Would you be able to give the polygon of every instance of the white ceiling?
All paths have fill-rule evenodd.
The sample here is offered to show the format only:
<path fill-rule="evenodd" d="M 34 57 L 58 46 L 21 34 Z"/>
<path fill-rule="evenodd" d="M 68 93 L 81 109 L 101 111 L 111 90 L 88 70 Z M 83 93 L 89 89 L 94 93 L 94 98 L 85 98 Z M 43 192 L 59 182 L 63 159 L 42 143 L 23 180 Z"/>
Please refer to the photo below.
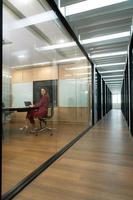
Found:
<path fill-rule="evenodd" d="M 76 14 L 73 14 L 66 17 L 78 38 L 80 38 L 81 41 L 87 39 L 102 36 L 118 33 L 130 31 L 131 29 L 132 22 L 133 18 L 133 0 L 128 0 L 123 2 L 112 5 L 107 6 L 83 12 L 80 11 L 80 7 L 79 5 L 79 9 Z M 95 54 L 108 53 L 124 51 L 127 51 L 130 38 L 130 36 L 126 37 L 120 38 L 98 42 L 93 43 L 85 45 L 84 46 L 87 52 L 90 56 Z M 93 61 L 96 65 L 114 63 L 126 63 L 127 55 L 126 53 L 126 55 L 112 56 L 108 57 L 96 58 L 92 58 Z M 110 66 L 99 67 L 98 70 L 100 73 L 104 71 L 111 70 L 116 70 L 123 69 L 124 71 L 125 65 L 121 64 L 123 65 L 113 66 L 114 65 Z M 82 3 L 87 2 L 87 1 L 77 0 L 60 0 L 60 3 L 61 7 L 70 6 L 73 4 L 78 3 Z M 113 93 L 119 93 L 121 89 L 121 85 L 115 85 L 115 79 L 113 86 L 109 84 L 109 81 L 107 82 L 110 78 L 111 77 L 104 79 L 107 83 L 107 84 Z M 117 76 L 114 75 L 123 75 L 123 72 L 118 72 L 114 73 L 110 72 L 112 73 L 106 73 L 106 76 L 113 76 L 113 77 L 117 79 Z M 88 5 L 92 2 L 88 1 L 88 4 Z M 55 0 L 57 4 L 59 3 Z"/>
<path fill-rule="evenodd" d="M 5 65 L 12 67 L 17 67 L 25 65 L 31 65 L 37 63 L 49 62 L 53 62 L 57 60 L 60 60 L 78 56 L 83 56 L 79 48 L 75 46 L 72 52 L 71 48 L 60 50 L 61 49 L 49 51 L 42 52 L 44 51 L 38 51 L 37 48 L 54 44 L 58 44 L 62 40 L 67 43 L 73 41 L 69 34 L 64 28 L 55 15 L 55 19 L 53 20 L 49 19 L 49 14 L 55 14 L 49 7 L 46 2 L 42 4 L 40 0 L 3 0 L 3 38 L 6 45 L 3 45 L 3 61 Z M 28 17 L 34 17 L 35 20 L 38 19 L 37 16 L 42 14 L 46 14 L 47 20 L 44 17 L 44 22 L 38 23 L 30 18 Z M 25 24 L 28 22 L 32 24 L 31 26 Z"/>
<path fill-rule="evenodd" d="M 59 21 L 56 16 L 52 14 L 52 20 L 46 16 L 42 18 L 41 14 L 50 14 L 49 17 L 51 17 L 50 9 L 46 1 L 42 0 L 3 0 L 4 5 L 3 14 L 3 37 L 7 45 L 3 46 L 4 52 L 3 57 L 5 65 L 9 65 L 10 67 L 26 65 L 37 63 L 45 62 L 83 56 L 79 49 L 75 46 L 65 48 L 61 48 L 45 51 L 37 51 L 36 48 L 54 45 L 59 44 L 62 39 L 64 43 L 73 42 L 71 38 L 65 29 Z M 76 11 L 77 13 L 66 17 L 78 38 L 80 38 L 80 41 L 87 39 L 113 34 L 130 31 L 132 22 L 133 12 L 133 0 L 127 0 L 127 1 L 120 3 L 95 9 L 86 11 L 84 12 L 80 12 L 80 8 Z M 88 54 L 91 56 L 98 54 L 110 53 L 114 52 L 127 51 L 130 36 L 125 37 L 96 42 L 93 42 L 85 44 L 84 47 Z M 127 54 L 124 55 L 95 58 L 91 58 L 96 65 L 116 63 L 125 63 L 127 58 Z M 111 70 L 121 70 L 125 68 L 125 64 L 100 67 L 97 68 L 100 73 L 104 71 Z M 113 93 L 120 92 L 121 88 L 121 85 L 109 85 L 109 80 L 113 78 L 111 77 L 104 79 L 107 83 Z M 60 5 L 62 7 L 74 4 L 75 3 L 86 2 L 79 0 L 60 0 Z M 113 76 L 116 80 L 118 77 L 114 75 L 123 75 L 123 72 L 111 73 L 113 72 L 104 74 L 104 76 Z M 38 18 L 42 20 L 41 22 L 37 22 Z M 17 25 L 21 26 L 21 28 L 16 28 Z M 59 1 L 55 0 L 58 4 Z M 115 83 L 115 79 L 113 82 Z M 122 83 L 122 76 L 121 81 Z"/>

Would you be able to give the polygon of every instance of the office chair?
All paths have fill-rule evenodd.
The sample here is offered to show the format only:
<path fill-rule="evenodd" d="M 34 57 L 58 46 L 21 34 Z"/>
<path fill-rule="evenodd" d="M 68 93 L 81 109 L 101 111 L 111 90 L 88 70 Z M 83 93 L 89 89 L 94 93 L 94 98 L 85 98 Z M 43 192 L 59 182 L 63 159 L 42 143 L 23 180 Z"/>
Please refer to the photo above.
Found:
<path fill-rule="evenodd" d="M 47 116 L 41 117 L 38 118 L 39 122 L 40 128 L 35 131 L 35 134 L 37 137 L 40 132 L 44 132 L 49 131 L 51 136 L 53 135 L 53 132 L 54 128 L 51 128 L 46 126 L 47 124 L 47 120 L 53 117 L 54 113 L 54 109 L 52 105 L 51 107 L 48 108 L 48 112 Z"/>

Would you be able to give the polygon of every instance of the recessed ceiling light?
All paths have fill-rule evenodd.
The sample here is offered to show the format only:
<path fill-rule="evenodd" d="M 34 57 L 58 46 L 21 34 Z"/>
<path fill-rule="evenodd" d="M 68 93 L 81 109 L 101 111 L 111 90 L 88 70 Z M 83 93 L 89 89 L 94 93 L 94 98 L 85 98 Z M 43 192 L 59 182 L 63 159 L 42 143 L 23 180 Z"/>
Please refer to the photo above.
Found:
<path fill-rule="evenodd" d="M 21 0 L 19 1 L 26 5 L 32 2 L 30 1 L 32 0 Z"/>
<path fill-rule="evenodd" d="M 58 42 L 62 43 L 66 42 L 62 39 Z"/>
<path fill-rule="evenodd" d="M 119 81 L 113 80 L 111 81 L 105 81 L 106 85 L 107 84 L 111 82 L 121 82 L 122 84 L 122 80 L 117 80 Z"/>
<path fill-rule="evenodd" d="M 80 13 L 91 10 L 96 9 L 103 7 L 108 6 L 122 2 L 127 1 L 128 0 L 100 0 L 102 1 L 96 0 L 91 1 L 89 0 L 85 0 L 87 1 L 83 1 L 78 3 L 73 4 L 63 7 L 60 8 L 60 12 L 61 11 L 63 15 L 67 16 Z"/>
<path fill-rule="evenodd" d="M 91 43 L 104 41 L 107 40 L 119 38 L 124 37 L 130 36 L 130 31 L 126 31 L 128 32 L 122 32 L 114 34 L 107 35 L 105 36 L 95 37 L 84 40 L 81 41 L 81 44 L 87 44 Z M 58 44 L 48 46 L 40 47 L 36 48 L 36 50 L 40 51 L 51 50 L 63 48 L 73 47 L 77 45 L 75 42 L 71 42 L 65 43 L 64 42 L 64 41 L 65 40 L 59 40 L 61 41 L 59 42 L 64 44 Z M 63 42 L 61 42 L 62 41 L 63 41 Z"/>
<path fill-rule="evenodd" d="M 38 47 L 36 49 L 37 51 L 41 51 L 52 50 L 63 48 L 66 48 L 76 46 L 76 43 L 74 42 L 69 42 L 67 43 L 57 44 L 48 46 Z"/>
<path fill-rule="evenodd" d="M 109 81 L 112 80 L 110 81 L 119 80 L 123 80 L 123 78 L 119 78 L 119 76 L 117 79 L 109 78 L 111 79 L 106 79 L 103 81 Z"/>
<path fill-rule="evenodd" d="M 92 58 L 97 58 L 104 57 L 113 56 L 126 55 L 127 53 L 127 51 L 122 51 L 118 52 L 107 53 L 101 54 L 95 54 L 90 57 Z"/>
<path fill-rule="evenodd" d="M 123 72 L 125 71 L 123 70 L 109 70 L 107 71 L 99 71 L 101 74 L 110 73 Z"/>
<path fill-rule="evenodd" d="M 130 36 L 130 31 L 125 31 L 127 32 L 122 32 L 114 34 L 113 34 L 102 36 L 97 37 L 93 38 L 86 39 L 81 41 L 81 44 L 86 44 L 99 42 L 109 40 L 115 39 L 119 38 L 126 37 Z"/>
<path fill-rule="evenodd" d="M 96 67 L 100 67 L 113 66 L 121 65 L 125 65 L 125 62 L 120 62 L 122 63 L 115 63 L 103 64 L 96 65 Z"/>
<path fill-rule="evenodd" d="M 110 75 L 108 76 L 102 76 L 102 78 L 107 78 L 110 77 L 108 78 L 113 77 L 123 77 L 123 75 Z"/>
<path fill-rule="evenodd" d="M 18 55 L 18 58 L 25 58 L 25 55 Z"/>
<path fill-rule="evenodd" d="M 65 59 L 54 61 L 57 63 L 61 63 L 74 61 L 78 61 L 86 59 L 86 57 L 75 57 L 73 58 Z"/>
<path fill-rule="evenodd" d="M 83 60 L 86 60 L 86 57 L 76 57 L 72 58 L 59 60 L 56 60 L 54 64 L 55 64 L 58 63 L 56 64 L 60 63 L 75 62 Z M 20 68 L 27 67 L 38 65 L 44 65 L 45 63 L 45 65 L 49 64 L 53 65 L 53 64 L 52 60 L 51 62 L 47 62 L 37 63 L 24 65 L 11 67 L 12 69 L 15 68 L 19 68 L 22 67 Z"/>

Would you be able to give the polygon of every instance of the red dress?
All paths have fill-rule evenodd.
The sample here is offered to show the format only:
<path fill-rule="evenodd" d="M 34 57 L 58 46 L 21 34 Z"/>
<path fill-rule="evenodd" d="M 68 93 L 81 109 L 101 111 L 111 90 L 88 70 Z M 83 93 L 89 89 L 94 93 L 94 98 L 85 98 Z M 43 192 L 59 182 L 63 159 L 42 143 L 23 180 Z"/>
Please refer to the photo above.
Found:
<path fill-rule="evenodd" d="M 49 96 L 47 95 L 43 95 L 45 96 L 42 96 L 39 103 L 35 105 L 39 108 L 36 110 L 32 110 L 27 112 L 27 114 L 26 118 L 27 118 L 29 119 L 31 124 L 34 124 L 35 123 L 34 118 L 41 117 L 45 117 L 47 115 L 49 103 Z"/>

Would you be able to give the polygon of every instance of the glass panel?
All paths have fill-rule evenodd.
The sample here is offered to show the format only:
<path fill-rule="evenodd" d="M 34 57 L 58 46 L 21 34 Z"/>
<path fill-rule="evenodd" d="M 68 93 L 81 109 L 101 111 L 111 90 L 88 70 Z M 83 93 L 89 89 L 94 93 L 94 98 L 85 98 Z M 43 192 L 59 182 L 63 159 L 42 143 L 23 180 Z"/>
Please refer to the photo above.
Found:
<path fill-rule="evenodd" d="M 3 167 L 2 191 L 5 193 L 45 161 L 58 151 L 65 145 L 73 139 L 87 127 L 91 125 L 91 104 L 91 66 L 76 44 L 70 36 L 57 17 L 45 1 L 37 1 L 33 0 L 25 1 L 12 0 L 8 1 L 4 1 L 3 10 L 3 90 L 2 94 L 3 98 L 3 144 L 2 148 L 3 156 L 2 169 Z M 34 125 L 33 115 L 36 120 Z M 46 107 L 49 102 L 49 108 Z M 64 45 L 68 42 L 68 46 Z M 41 100 L 42 104 L 38 104 Z"/>

